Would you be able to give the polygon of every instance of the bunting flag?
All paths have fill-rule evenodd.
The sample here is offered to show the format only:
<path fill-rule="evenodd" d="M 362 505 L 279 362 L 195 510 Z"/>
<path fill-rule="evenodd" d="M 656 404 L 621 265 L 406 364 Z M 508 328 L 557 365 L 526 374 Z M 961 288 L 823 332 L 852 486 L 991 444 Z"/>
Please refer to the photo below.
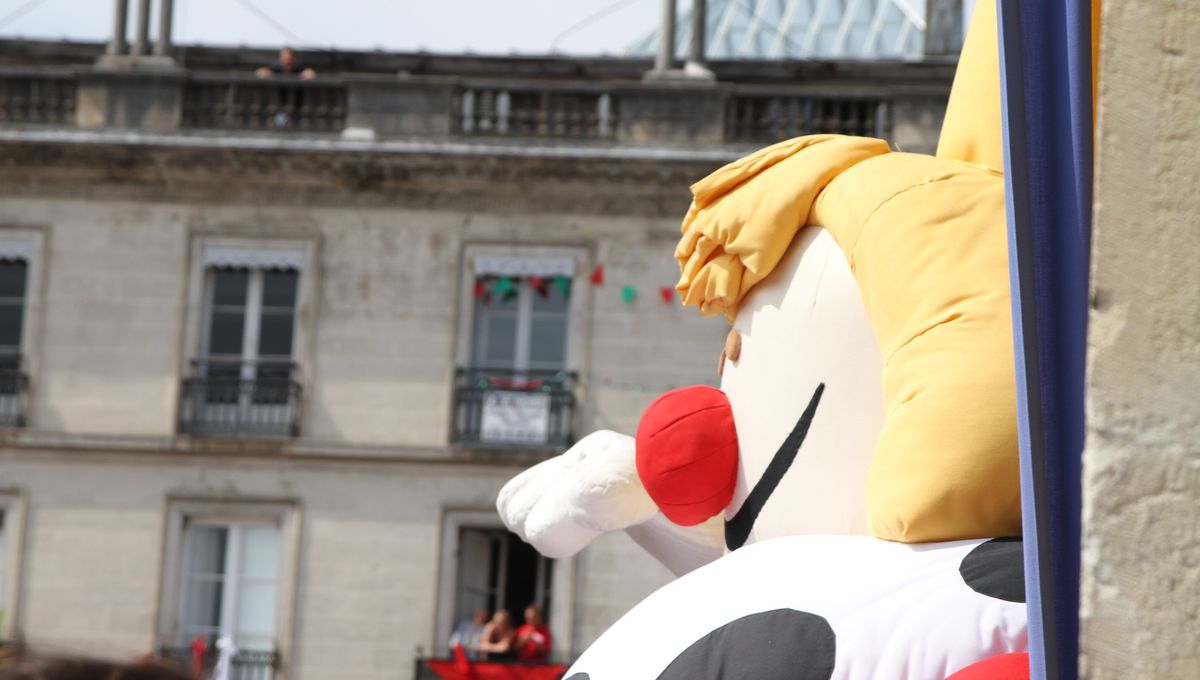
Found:
<path fill-rule="evenodd" d="M 483 298 L 487 293 L 487 289 L 486 282 L 482 279 L 476 279 L 474 283 L 474 295 L 475 299 Z"/>
<path fill-rule="evenodd" d="M 517 287 L 511 278 L 505 276 L 497 279 L 492 288 L 492 292 L 500 297 L 504 300 L 508 300 L 517 295 Z"/>
<path fill-rule="evenodd" d="M 548 287 L 546 279 L 543 276 L 533 275 L 528 278 L 528 281 L 531 286 L 538 294 L 541 298 L 546 298 L 548 293 Z"/>
<path fill-rule="evenodd" d="M 597 286 L 604 284 L 604 264 L 597 264 L 593 270 L 589 278 L 592 285 Z"/>
<path fill-rule="evenodd" d="M 637 296 L 637 287 L 630 285 L 624 285 L 621 292 L 623 301 L 626 303 L 633 303 Z"/>
<path fill-rule="evenodd" d="M 561 295 L 565 299 L 569 299 L 572 281 L 566 276 L 555 276 L 552 281 L 554 286 L 558 289 Z"/>
<path fill-rule="evenodd" d="M 672 303 L 675 298 L 675 288 L 668 286 L 659 287 L 659 293 L 664 303 Z"/>

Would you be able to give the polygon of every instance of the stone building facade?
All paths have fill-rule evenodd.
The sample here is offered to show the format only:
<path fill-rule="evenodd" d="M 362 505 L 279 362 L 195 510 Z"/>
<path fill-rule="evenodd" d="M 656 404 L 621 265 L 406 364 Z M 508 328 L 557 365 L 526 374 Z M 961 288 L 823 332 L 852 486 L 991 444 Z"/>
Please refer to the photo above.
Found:
<path fill-rule="evenodd" d="M 692 181 L 759 145 L 809 131 L 883 135 L 904 150 L 932 151 L 953 70 L 953 63 L 714 62 L 715 81 L 642 80 L 648 62 L 614 59 L 515 59 L 360 53 L 306 54 L 319 78 L 305 82 L 249 76 L 269 55 L 263 51 L 179 48 L 175 59 L 102 57 L 100 44 L 0 42 L 0 477 L 0 636 L 51 649 L 125 658 L 157 649 L 187 657 L 193 640 L 233 636 L 245 668 L 269 667 L 275 678 L 410 678 L 418 657 L 443 652 L 456 621 L 475 609 L 545 604 L 558 658 L 569 659 L 670 575 L 622 535 L 605 536 L 572 560 L 543 561 L 502 530 L 493 507 L 504 481 L 595 428 L 632 432 L 642 409 L 659 393 L 675 386 L 716 381 L 715 364 L 727 328 L 662 297 L 679 273 L 671 256 Z"/>

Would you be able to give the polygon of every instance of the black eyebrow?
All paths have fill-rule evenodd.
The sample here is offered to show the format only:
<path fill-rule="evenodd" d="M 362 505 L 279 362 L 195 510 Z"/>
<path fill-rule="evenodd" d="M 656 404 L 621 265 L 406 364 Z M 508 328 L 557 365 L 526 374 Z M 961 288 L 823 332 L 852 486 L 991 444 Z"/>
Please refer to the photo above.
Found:
<path fill-rule="evenodd" d="M 821 382 L 816 388 L 807 406 L 792 431 L 781 445 L 761 477 L 749 494 L 735 516 L 725 522 L 725 539 L 727 548 L 731 551 L 738 549 L 744 545 L 755 522 L 764 505 L 794 461 L 810 427 L 825 386 Z"/>

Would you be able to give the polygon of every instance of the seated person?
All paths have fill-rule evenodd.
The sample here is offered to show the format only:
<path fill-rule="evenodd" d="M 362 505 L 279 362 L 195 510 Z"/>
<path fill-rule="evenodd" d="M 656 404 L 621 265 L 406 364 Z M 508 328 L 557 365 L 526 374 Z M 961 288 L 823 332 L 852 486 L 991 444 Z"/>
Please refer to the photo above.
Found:
<path fill-rule="evenodd" d="M 303 66 L 297 59 L 294 51 L 288 47 L 284 47 L 280 50 L 278 60 L 266 66 L 261 67 L 256 70 L 256 76 L 263 78 L 275 76 L 297 76 L 302 79 L 308 80 L 316 77 L 316 72 L 312 69 Z"/>
<path fill-rule="evenodd" d="M 485 659 L 494 660 L 510 659 L 514 657 L 514 650 L 515 632 L 511 614 L 506 610 L 498 610 L 485 627 L 479 647 Z"/>
<path fill-rule="evenodd" d="M 515 639 L 515 655 L 517 659 L 529 661 L 544 661 L 548 658 L 551 646 L 551 634 L 549 628 L 545 625 L 540 607 L 536 603 L 532 603 L 524 609 L 524 624 L 517 629 Z"/>

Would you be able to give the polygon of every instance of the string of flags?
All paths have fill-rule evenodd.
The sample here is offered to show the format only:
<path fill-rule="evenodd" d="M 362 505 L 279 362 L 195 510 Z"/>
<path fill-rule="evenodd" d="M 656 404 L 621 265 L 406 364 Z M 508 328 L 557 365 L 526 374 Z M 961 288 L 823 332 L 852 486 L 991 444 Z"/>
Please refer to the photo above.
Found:
<path fill-rule="evenodd" d="M 572 281 L 570 277 L 561 275 L 547 277 L 535 275 L 525 277 L 491 276 L 476 278 L 474 285 L 474 297 L 488 304 L 498 300 L 504 302 L 514 299 L 519 293 L 519 284 L 522 279 L 542 298 L 547 298 L 553 288 L 563 300 L 570 299 Z M 621 299 L 628 305 L 633 303 L 639 298 L 639 288 L 631 284 L 622 284 L 619 290 Z M 587 278 L 592 287 L 605 286 L 605 271 L 603 263 L 598 263 Z M 657 292 L 660 299 L 665 305 L 676 302 L 676 292 L 674 286 L 659 286 Z"/>

